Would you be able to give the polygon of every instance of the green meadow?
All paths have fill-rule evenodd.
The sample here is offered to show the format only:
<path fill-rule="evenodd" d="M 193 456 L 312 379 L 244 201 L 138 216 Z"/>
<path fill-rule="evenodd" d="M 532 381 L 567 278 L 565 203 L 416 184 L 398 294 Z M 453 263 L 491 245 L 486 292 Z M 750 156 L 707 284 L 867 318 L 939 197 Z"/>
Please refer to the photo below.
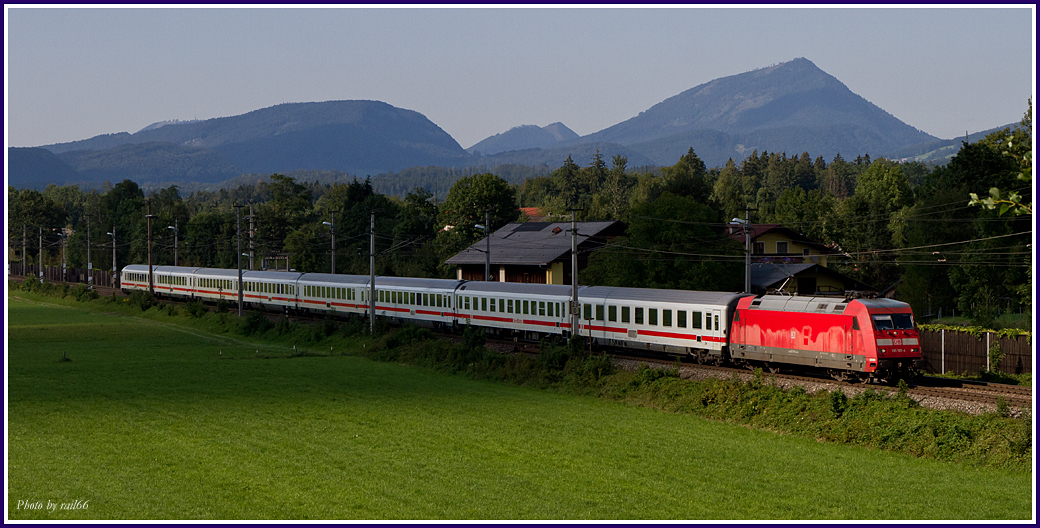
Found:
<path fill-rule="evenodd" d="M 902 520 L 1028 520 L 1033 514 L 1031 473 L 966 465 L 818 441 L 605 400 L 488 381 L 352 356 L 351 349 L 364 346 L 362 337 L 339 344 L 333 353 L 320 347 L 294 354 L 291 345 L 252 342 L 195 325 L 188 318 L 146 314 L 51 299 L 9 289 L 7 338 L 8 518 L 14 520 L 146 519 L 573 520 Z"/>

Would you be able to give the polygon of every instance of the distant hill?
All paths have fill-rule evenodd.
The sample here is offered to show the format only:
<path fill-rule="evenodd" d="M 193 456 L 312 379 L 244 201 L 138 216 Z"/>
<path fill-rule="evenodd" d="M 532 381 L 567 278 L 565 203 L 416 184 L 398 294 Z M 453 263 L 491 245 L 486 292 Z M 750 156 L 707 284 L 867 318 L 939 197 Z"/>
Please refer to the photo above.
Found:
<path fill-rule="evenodd" d="M 970 134 L 965 137 L 943 140 L 931 141 L 902 148 L 889 153 L 884 156 L 892 160 L 898 160 L 915 161 L 931 165 L 942 165 L 949 161 L 960 149 L 963 142 L 974 143 L 994 132 L 1005 129 L 1016 129 L 1020 124 L 1016 122 L 1003 126 Z"/>
<path fill-rule="evenodd" d="M 194 182 L 207 183 L 220 182 L 243 173 L 223 155 L 212 149 L 179 145 L 163 142 L 150 142 L 141 144 L 126 144 L 103 150 L 78 150 L 61 153 L 58 157 L 77 172 L 76 180 L 84 182 L 102 182 L 106 180 L 116 183 L 125 179 L 130 179 L 140 184 L 163 182 Z"/>
<path fill-rule="evenodd" d="M 731 157 L 738 161 L 753 151 L 785 151 L 792 155 L 805 152 L 830 158 L 839 152 L 847 156 L 869 153 L 874 157 L 906 146 L 938 139 L 904 123 L 851 91 L 838 80 L 822 71 L 807 59 L 800 58 L 785 63 L 711 81 L 667 99 L 634 117 L 598 132 L 580 138 L 580 142 L 610 142 L 632 147 L 661 165 L 671 165 L 692 146 L 709 167 L 721 165 Z"/>
<path fill-rule="evenodd" d="M 569 155 L 578 166 L 588 166 L 597 150 L 609 168 L 613 155 L 622 155 L 627 157 L 627 166 L 631 168 L 658 165 L 648 157 L 632 148 L 626 147 L 613 143 L 588 143 L 552 148 L 546 148 L 504 152 L 489 156 L 479 158 L 481 163 L 487 165 L 521 165 L 538 166 L 545 165 L 554 170 L 562 166 Z"/>
<path fill-rule="evenodd" d="M 7 184 L 19 188 L 31 188 L 42 189 L 51 183 L 62 185 L 76 181 L 79 177 L 77 171 L 68 165 L 52 152 L 42 148 L 24 148 L 8 147 Z"/>
<path fill-rule="evenodd" d="M 471 157 L 453 138 L 421 114 L 376 101 L 332 101 L 317 103 L 288 103 L 237 116 L 196 121 L 155 123 L 134 134 L 122 133 L 99 136 L 85 140 L 44 146 L 47 150 L 67 157 L 66 161 L 88 180 L 119 178 L 130 171 L 143 181 L 165 180 L 171 171 L 181 171 L 184 178 L 201 178 L 187 181 L 207 182 L 225 180 L 227 174 L 287 172 L 295 170 L 334 170 L 362 174 L 396 171 L 414 166 L 429 165 L 449 166 L 466 164 Z M 190 168 L 192 159 L 201 164 Z M 156 159 L 144 160 L 148 155 L 155 155 Z M 150 145 L 142 148 L 130 148 L 135 145 Z M 174 159 L 173 165 L 163 165 Z"/>
<path fill-rule="evenodd" d="M 556 144 L 580 138 L 577 134 L 560 122 L 558 122 L 542 127 L 531 125 L 523 125 L 513 128 L 506 132 L 489 137 L 466 149 L 471 154 L 488 156 L 503 152 L 540 148 L 551 148 Z"/>

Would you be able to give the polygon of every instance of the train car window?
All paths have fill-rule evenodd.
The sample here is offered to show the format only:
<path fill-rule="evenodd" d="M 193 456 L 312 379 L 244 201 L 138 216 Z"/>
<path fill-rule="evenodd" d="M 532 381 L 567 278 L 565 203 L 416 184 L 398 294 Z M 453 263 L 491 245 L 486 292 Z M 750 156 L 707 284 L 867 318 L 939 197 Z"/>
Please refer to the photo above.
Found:
<path fill-rule="evenodd" d="M 490 312 L 496 312 L 496 300 L 494 299 L 490 299 Z"/>
<path fill-rule="evenodd" d="M 640 325 L 642 325 L 644 320 L 643 313 L 643 308 L 641 307 L 636 307 L 635 310 L 635 324 Z"/>
<path fill-rule="evenodd" d="M 528 300 L 524 300 L 522 304 L 522 308 L 523 308 L 522 312 L 525 316 L 529 314 L 529 302 Z"/>
<path fill-rule="evenodd" d="M 464 308 L 465 310 L 469 310 L 470 308 L 470 298 L 468 297 L 464 297 Z"/>
<path fill-rule="evenodd" d="M 596 320 L 601 321 L 605 320 L 604 319 L 604 306 L 602 305 L 596 305 L 595 309 L 596 315 Z"/>
<path fill-rule="evenodd" d="M 649 325 L 656 326 L 658 322 L 657 316 L 659 311 L 655 308 L 649 308 L 648 311 L 648 321 Z"/>
<path fill-rule="evenodd" d="M 694 329 L 702 329 L 702 312 L 696 311 L 691 311 L 691 327 Z"/>
<path fill-rule="evenodd" d="M 507 299 L 507 313 L 514 313 L 513 300 L 511 299 Z"/>
<path fill-rule="evenodd" d="M 622 323 L 630 323 L 631 319 L 630 318 L 630 307 L 624 305 L 621 309 L 621 317 Z"/>
<path fill-rule="evenodd" d="M 538 315 L 541 316 L 545 316 L 546 314 L 545 302 L 543 301 L 539 301 L 538 304 Z"/>
<path fill-rule="evenodd" d="M 487 302 L 487 298 L 481 298 L 481 308 L 479 308 L 483 311 L 487 311 L 488 309 Z"/>
<path fill-rule="evenodd" d="M 719 315 L 715 315 L 714 318 L 714 327 L 715 331 L 719 331 L 720 328 Z"/>
<path fill-rule="evenodd" d="M 662 322 L 663 326 L 668 327 L 672 327 L 672 310 L 668 309 L 664 309 L 666 310 L 662 310 Z"/>
<path fill-rule="evenodd" d="M 686 318 L 687 314 L 685 310 L 677 310 L 676 314 L 677 316 L 677 327 L 682 328 L 686 328 Z"/>
<path fill-rule="evenodd" d="M 503 299 L 499 299 L 498 301 L 499 307 L 499 312 L 504 314 L 505 310 L 505 300 Z"/>
<path fill-rule="evenodd" d="M 583 318 L 587 320 L 591 320 L 592 316 L 591 305 L 589 304 L 584 304 L 583 307 Z"/>
<path fill-rule="evenodd" d="M 616 322 L 617 320 L 617 307 L 612 305 L 608 307 L 608 320 L 611 322 Z"/>

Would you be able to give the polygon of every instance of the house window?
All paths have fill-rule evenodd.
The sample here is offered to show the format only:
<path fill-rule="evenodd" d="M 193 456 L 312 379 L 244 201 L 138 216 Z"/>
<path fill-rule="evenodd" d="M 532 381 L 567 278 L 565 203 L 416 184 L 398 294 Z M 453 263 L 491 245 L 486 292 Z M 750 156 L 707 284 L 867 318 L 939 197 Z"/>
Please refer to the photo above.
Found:
<path fill-rule="evenodd" d="M 781 255 L 788 254 L 789 250 L 788 246 L 788 242 L 784 241 L 785 242 L 776 242 L 776 253 Z"/>
<path fill-rule="evenodd" d="M 764 242 L 753 242 L 753 247 L 752 252 L 757 255 L 761 255 L 765 253 L 765 246 Z"/>
<path fill-rule="evenodd" d="M 803 256 L 810 256 L 811 254 L 811 249 L 809 248 L 805 248 L 802 252 Z"/>

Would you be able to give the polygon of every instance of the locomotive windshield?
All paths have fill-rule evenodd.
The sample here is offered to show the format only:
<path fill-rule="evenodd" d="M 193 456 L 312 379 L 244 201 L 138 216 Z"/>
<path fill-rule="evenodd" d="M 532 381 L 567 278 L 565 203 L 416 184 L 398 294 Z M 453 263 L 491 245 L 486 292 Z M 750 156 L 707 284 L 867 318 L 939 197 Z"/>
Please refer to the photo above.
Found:
<path fill-rule="evenodd" d="M 873 315 L 872 318 L 876 330 L 893 330 L 914 329 L 913 314 L 904 314 L 896 313 L 894 314 L 889 314 Z"/>

